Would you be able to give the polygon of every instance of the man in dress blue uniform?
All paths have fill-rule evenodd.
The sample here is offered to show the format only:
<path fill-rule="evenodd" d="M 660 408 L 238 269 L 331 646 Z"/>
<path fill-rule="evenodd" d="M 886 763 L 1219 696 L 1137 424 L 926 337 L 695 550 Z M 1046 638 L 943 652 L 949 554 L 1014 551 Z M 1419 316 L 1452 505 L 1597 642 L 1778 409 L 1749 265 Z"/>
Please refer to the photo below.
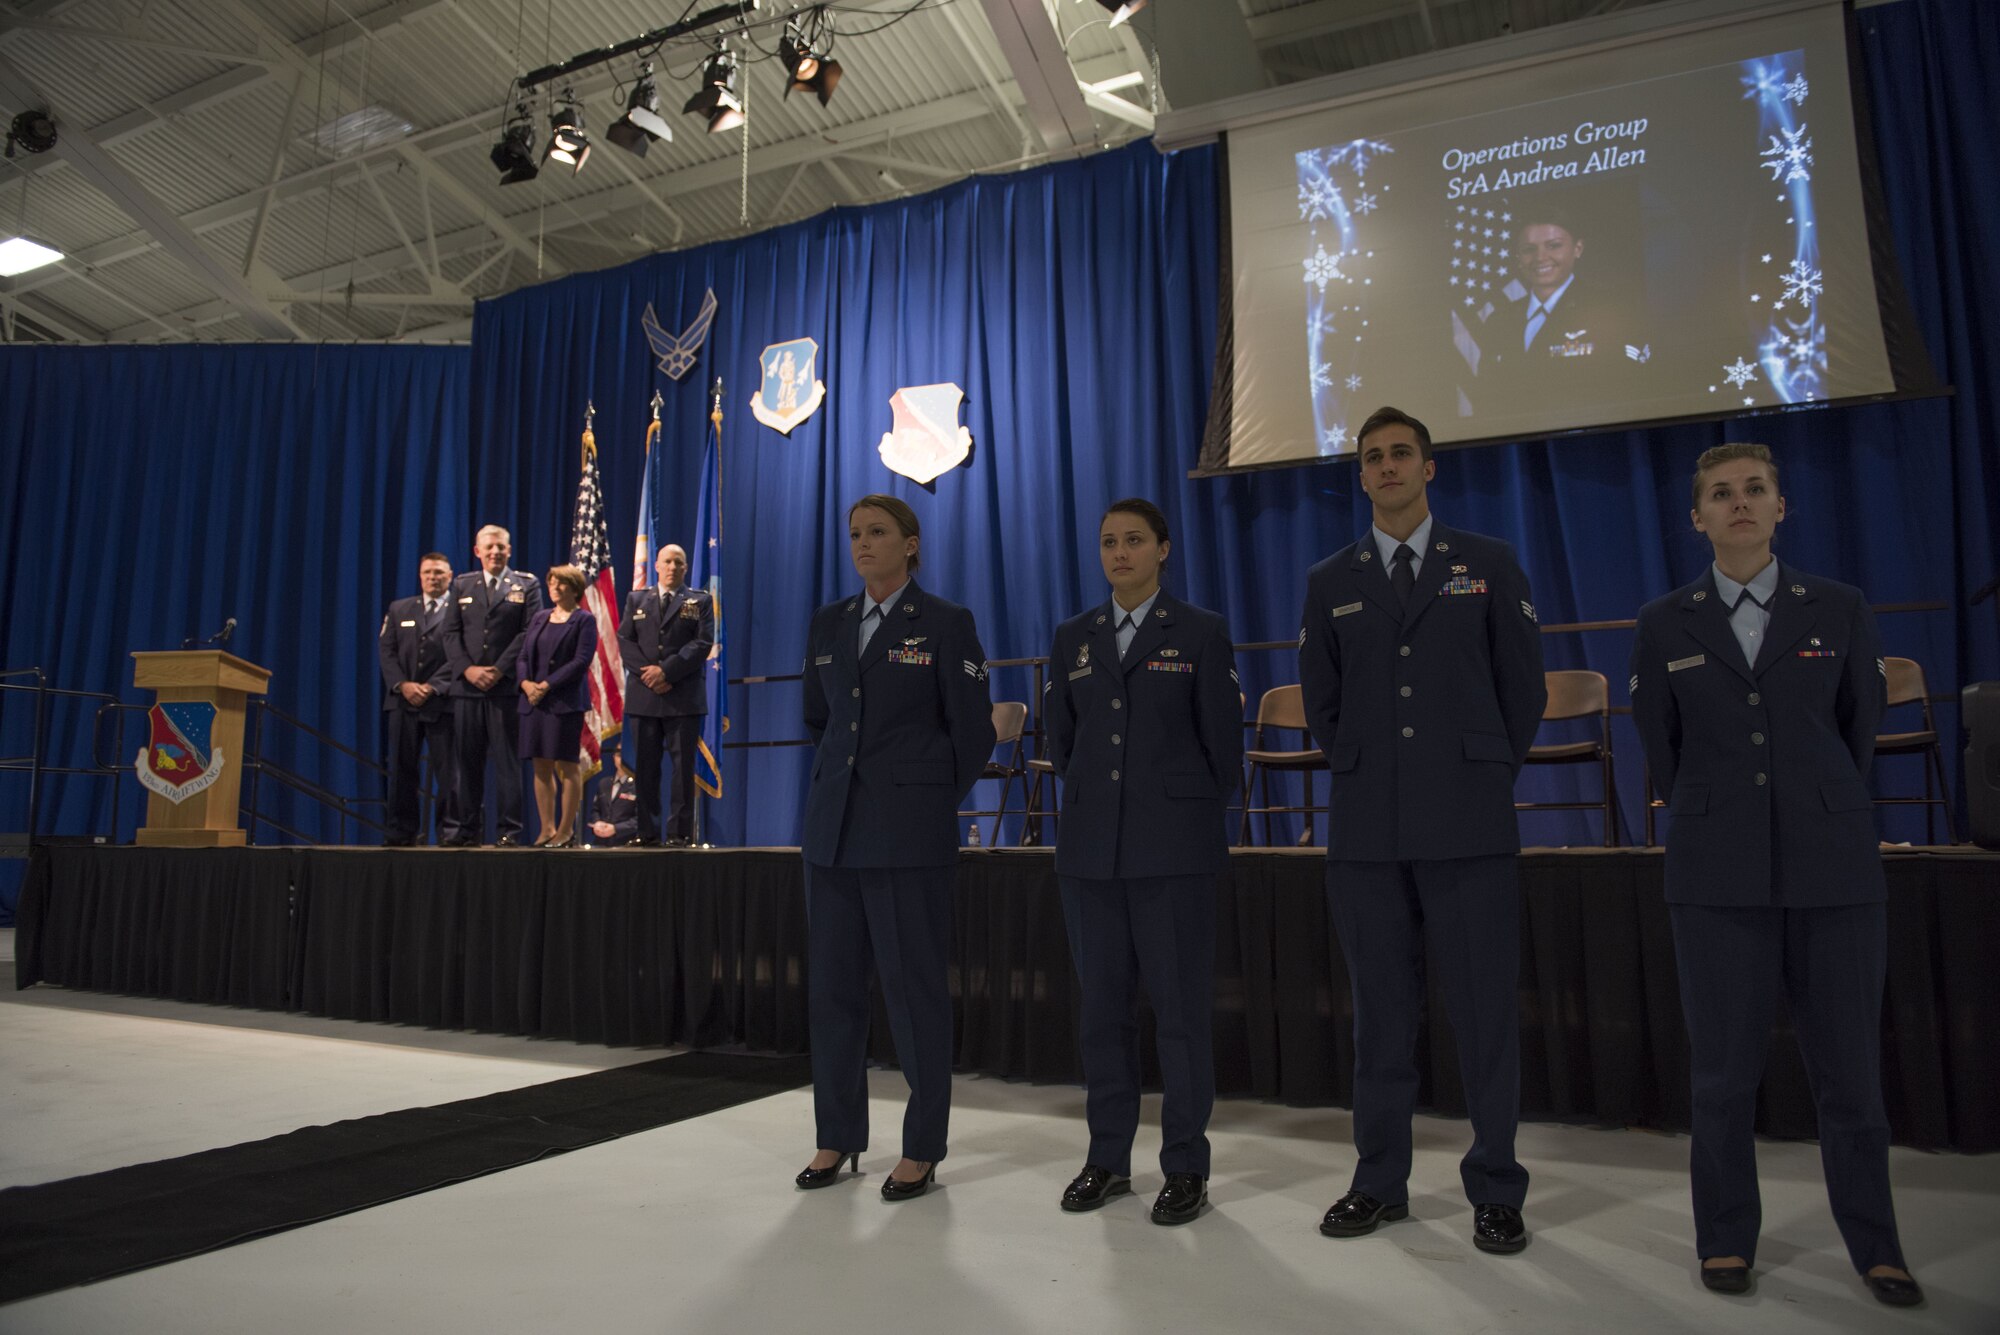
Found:
<path fill-rule="evenodd" d="M 707 708 L 706 665 L 715 637 L 714 604 L 707 593 L 685 587 L 689 564 L 684 548 L 668 543 L 657 557 L 658 586 L 632 592 L 617 637 L 626 674 L 624 694 L 626 718 L 636 739 L 638 815 L 635 843 L 659 843 L 662 835 L 660 776 L 663 750 L 672 762 L 671 807 L 665 832 L 669 847 L 692 844 L 694 811 L 693 776 L 695 753 Z"/>
<path fill-rule="evenodd" d="M 1889 1181 L 1889 1129 L 1881 1084 L 1881 1013 L 1886 977 L 1886 888 L 1867 778 L 1884 703 L 1884 671 L 1875 619 L 1859 589 L 1783 565 L 1772 553 L 1773 532 L 1786 515 L 1774 460 L 1763 445 L 1733 442 L 1704 452 L 1695 469 L 1693 523 L 1713 544 L 1715 561 L 1695 582 L 1641 609 L 1632 660 L 1632 706 L 1656 789 L 1670 801 L 1665 884 L 1690 1045 L 1692 1092 L 1691 1176 L 1697 1247 L 1705 1286 L 1729 1294 L 1749 1291 L 1761 1221 L 1753 1122 L 1779 992 L 1785 992 L 1814 1097 L 1828 1195 L 1853 1266 L 1882 1303 L 1906 1307 L 1923 1301 L 1901 1251 Z"/>
<path fill-rule="evenodd" d="M 1352 980 L 1355 1048 L 1354 1129 L 1358 1161 L 1350 1191 L 1328 1210 L 1320 1229 L 1330 1237 L 1355 1237 L 1407 1216 L 1412 1114 L 1420 1077 L 1413 1055 L 1425 999 L 1426 955 L 1455 1034 L 1475 1143 L 1460 1165 L 1464 1189 L 1475 1210 L 1474 1242 L 1483 1251 L 1518 1252 L 1528 1241 L 1521 1214 L 1529 1175 L 1513 1155 L 1519 1100 L 1517 826 L 1512 788 L 1547 703 L 1539 634 L 1527 580 L 1507 543 L 1435 523 L 1425 493 L 1436 471 L 1428 430 L 1413 417 L 1387 406 L 1372 414 L 1358 434 L 1359 479 L 1374 508 L 1372 530 L 1310 571 L 1301 633 L 1300 666 L 1306 719 L 1330 769 L 1327 897 Z"/>
<path fill-rule="evenodd" d="M 455 768 L 449 696 L 451 673 L 444 649 L 443 631 L 452 571 L 447 557 L 435 551 L 419 559 L 420 595 L 396 600 L 389 606 L 378 637 L 378 658 L 385 688 L 383 709 L 387 723 L 388 798 L 384 845 L 409 846 L 426 841 L 429 832 L 420 828 L 420 777 L 425 754 L 436 792 L 440 842 L 448 844 L 457 838 L 459 825 L 454 797 Z"/>
<path fill-rule="evenodd" d="M 636 778 L 625 763 L 622 744 L 610 752 L 613 758 L 615 772 L 601 781 L 597 792 L 595 817 L 590 829 L 599 845 L 616 845 L 635 841 L 638 831 L 638 806 Z"/>
<path fill-rule="evenodd" d="M 453 676 L 451 687 L 460 827 L 455 847 L 482 843 L 486 768 L 490 757 L 495 771 L 497 794 L 496 833 L 499 846 L 518 845 L 522 821 L 521 761 L 518 753 L 519 705 L 515 669 L 527 625 L 544 604 L 539 579 L 508 569 L 512 538 L 506 529 L 491 524 L 477 531 L 474 551 L 481 569 L 459 577 L 451 584 L 444 629 L 445 650 Z"/>

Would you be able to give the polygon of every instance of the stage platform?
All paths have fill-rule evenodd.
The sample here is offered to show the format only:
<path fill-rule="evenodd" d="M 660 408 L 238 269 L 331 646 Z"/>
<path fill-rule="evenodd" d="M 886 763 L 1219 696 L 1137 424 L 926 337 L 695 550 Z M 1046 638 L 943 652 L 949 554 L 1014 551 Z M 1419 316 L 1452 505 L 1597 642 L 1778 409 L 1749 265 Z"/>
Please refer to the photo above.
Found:
<path fill-rule="evenodd" d="M 755 1051 L 802 1052 L 807 1040 L 802 862 L 796 849 L 562 851 L 303 848 L 200 850 L 42 846 L 32 859 L 19 912 L 18 982 L 380 1022 L 624 1045 L 742 1046 Z M 1658 850 L 1528 850 L 1522 854 L 1522 1116 L 1684 1130 L 1688 1121 L 1687 1061 Z M 1888 850 L 1890 965 L 1882 1043 L 1893 1139 L 1916 1149 L 2000 1149 L 2000 854 L 1972 850 Z M 1351 1086 L 1351 1012 L 1345 967 L 1324 907 L 1322 854 L 1315 850 L 1239 850 L 1218 897 L 1215 1035 L 1219 1092 L 1305 1105 L 1347 1105 Z M 969 849 L 961 856 L 954 986 L 959 1070 L 1041 1082 L 1078 1082 L 1072 973 L 1050 851 Z M 1760 1104 L 1758 1129 L 1785 1138 L 1813 1136 L 1815 1122 L 1797 1049 L 1781 1014 Z M 1449 1115 L 1464 1111 L 1450 1031 L 1434 1001 L 1423 1041 L 1424 1104 Z M 877 1054 L 891 1058 L 885 1025 L 877 1024 Z"/>

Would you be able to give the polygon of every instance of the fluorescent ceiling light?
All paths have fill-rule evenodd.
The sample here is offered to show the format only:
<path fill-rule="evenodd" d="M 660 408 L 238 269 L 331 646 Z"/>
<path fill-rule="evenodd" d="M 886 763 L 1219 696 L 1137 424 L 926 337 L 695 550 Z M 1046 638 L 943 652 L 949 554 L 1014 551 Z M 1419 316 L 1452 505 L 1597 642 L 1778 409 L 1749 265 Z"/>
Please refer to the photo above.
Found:
<path fill-rule="evenodd" d="M 0 277 L 12 277 L 63 259 L 63 252 L 24 237 L 14 237 L 0 242 Z"/>

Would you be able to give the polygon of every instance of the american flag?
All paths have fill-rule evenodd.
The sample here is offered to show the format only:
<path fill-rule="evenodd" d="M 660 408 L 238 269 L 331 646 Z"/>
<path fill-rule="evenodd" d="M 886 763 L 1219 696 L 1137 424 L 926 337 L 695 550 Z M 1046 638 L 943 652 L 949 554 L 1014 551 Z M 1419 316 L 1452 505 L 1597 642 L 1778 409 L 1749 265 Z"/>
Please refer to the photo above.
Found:
<path fill-rule="evenodd" d="M 583 775 L 586 779 L 600 771 L 602 742 L 621 733 L 623 716 L 622 675 L 617 636 L 619 622 L 613 555 L 602 503 L 601 479 L 594 435 L 587 427 L 582 436 L 582 464 L 572 532 L 571 563 L 583 571 L 587 581 L 583 604 L 596 620 L 599 633 L 596 654 L 589 671 L 590 705 L 584 717 L 582 744 Z"/>

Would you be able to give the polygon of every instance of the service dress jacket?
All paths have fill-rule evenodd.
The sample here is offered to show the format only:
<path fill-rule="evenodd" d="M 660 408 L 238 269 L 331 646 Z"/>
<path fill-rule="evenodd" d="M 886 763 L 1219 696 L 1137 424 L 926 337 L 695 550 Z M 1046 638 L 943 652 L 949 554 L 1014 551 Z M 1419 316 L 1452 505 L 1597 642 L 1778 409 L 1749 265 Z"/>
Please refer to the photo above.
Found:
<path fill-rule="evenodd" d="M 1656 792 L 1669 803 L 1665 874 L 1667 902 L 1705 905 L 1810 907 L 1880 902 L 1888 897 L 1867 775 L 1887 694 L 1876 621 L 1860 589 L 1782 566 L 1765 636 L 1754 667 L 1746 663 L 1710 568 L 1693 582 L 1641 610 L 1630 667 L 1633 711 Z"/>
<path fill-rule="evenodd" d="M 708 713 L 705 666 L 715 639 L 714 605 L 709 593 L 684 586 L 667 595 L 656 587 L 631 592 L 618 633 L 619 649 L 625 672 L 624 702 L 626 715 L 650 717 L 684 717 Z M 649 665 L 660 666 L 672 689 L 657 694 L 640 679 L 640 672 Z"/>
<path fill-rule="evenodd" d="M 1513 785 L 1536 734 L 1547 698 L 1539 629 L 1528 583 L 1508 543 L 1435 523 L 1407 607 L 1401 610 L 1371 531 L 1309 571 L 1299 653 L 1302 698 L 1308 727 L 1330 768 L 1328 858 L 1337 861 L 1409 861 L 1492 856 L 1519 852 Z"/>
<path fill-rule="evenodd" d="M 1053 640 L 1044 714 L 1050 761 L 1063 781 L 1062 816 L 1056 848 L 1057 874 L 1095 879 L 1171 877 L 1219 873 L 1228 865 L 1227 802 L 1242 789 L 1242 706 L 1231 638 L 1222 616 L 1174 598 L 1162 589 L 1121 661 L 1115 631 L 1122 612 L 1112 600 L 1062 622 Z"/>
<path fill-rule="evenodd" d="M 453 673 L 452 695 L 463 698 L 504 700 L 515 691 L 519 679 L 515 671 L 526 625 L 544 606 L 541 584 L 534 576 L 511 570 L 504 573 L 498 594 L 488 590 L 483 569 L 455 577 L 448 593 L 444 638 L 446 654 Z M 483 691 L 464 679 L 465 669 L 474 665 L 499 667 L 502 677 L 490 691 Z"/>
<path fill-rule="evenodd" d="M 810 623 L 804 675 L 804 722 L 815 747 L 801 846 L 806 861 L 825 867 L 868 868 L 952 865 L 958 858 L 957 810 L 983 771 L 995 745 L 985 657 L 970 610 L 925 592 L 912 579 L 875 630 L 865 653 L 856 653 L 866 596 L 858 594 L 818 608 Z"/>
<path fill-rule="evenodd" d="M 385 688 L 383 712 L 402 713 L 429 723 L 447 717 L 453 675 L 446 655 L 443 632 L 450 602 L 449 592 L 443 598 L 444 606 L 434 618 L 426 618 L 421 595 L 392 601 L 378 636 L 378 660 Z M 407 681 L 430 685 L 436 693 L 422 705 L 413 705 L 402 696 L 400 686 Z"/>

